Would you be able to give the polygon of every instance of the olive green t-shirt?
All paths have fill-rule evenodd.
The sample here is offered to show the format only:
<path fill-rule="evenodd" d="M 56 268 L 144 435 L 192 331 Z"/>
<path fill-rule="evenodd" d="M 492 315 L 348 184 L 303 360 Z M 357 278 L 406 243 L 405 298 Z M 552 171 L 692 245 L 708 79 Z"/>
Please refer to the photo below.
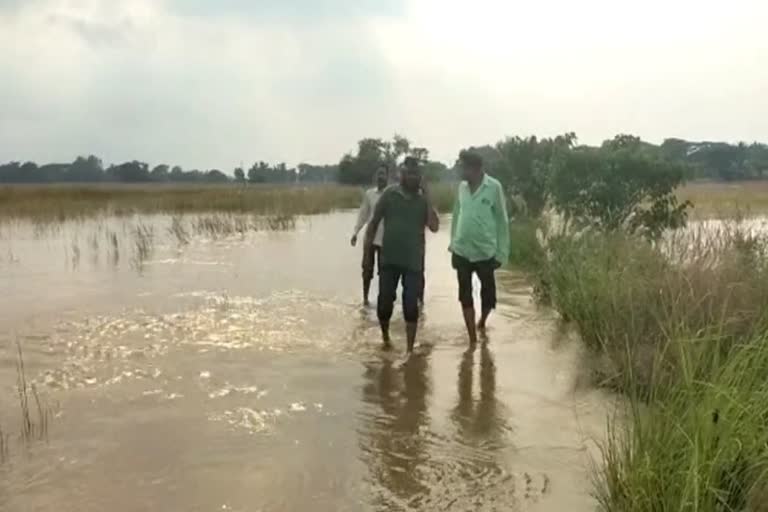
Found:
<path fill-rule="evenodd" d="M 423 271 L 423 259 L 425 228 L 428 211 L 428 205 L 422 194 L 410 195 L 398 185 L 387 188 L 380 197 L 377 207 L 381 209 L 384 231 L 381 252 L 381 261 L 382 265 L 398 266 L 408 270 L 419 272 Z"/>

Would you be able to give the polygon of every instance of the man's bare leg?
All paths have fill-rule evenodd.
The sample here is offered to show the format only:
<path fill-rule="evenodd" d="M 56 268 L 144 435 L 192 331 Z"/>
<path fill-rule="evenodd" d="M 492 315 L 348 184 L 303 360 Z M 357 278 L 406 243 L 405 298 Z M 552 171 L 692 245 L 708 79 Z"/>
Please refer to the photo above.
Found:
<path fill-rule="evenodd" d="M 406 325 L 407 350 L 409 355 L 413 353 L 415 342 L 418 324 L 417 322 L 407 322 Z"/>
<path fill-rule="evenodd" d="M 479 321 L 477 326 L 480 331 L 485 331 L 487 326 L 487 320 L 492 310 L 490 309 L 483 309 L 482 312 L 480 321 Z"/>
<path fill-rule="evenodd" d="M 363 302 L 365 306 L 370 306 L 369 295 L 371 283 L 371 279 L 368 279 L 364 278 L 363 281 L 363 297 L 364 301 Z"/>
<path fill-rule="evenodd" d="M 389 350 L 392 348 L 390 336 L 389 331 L 389 321 L 380 321 L 380 326 L 382 334 L 383 348 L 385 350 Z"/>
<path fill-rule="evenodd" d="M 463 308 L 463 314 L 467 331 L 468 332 L 470 345 L 476 345 L 477 341 L 477 335 L 475 321 L 476 316 L 474 307 L 470 307 L 466 308 Z"/>

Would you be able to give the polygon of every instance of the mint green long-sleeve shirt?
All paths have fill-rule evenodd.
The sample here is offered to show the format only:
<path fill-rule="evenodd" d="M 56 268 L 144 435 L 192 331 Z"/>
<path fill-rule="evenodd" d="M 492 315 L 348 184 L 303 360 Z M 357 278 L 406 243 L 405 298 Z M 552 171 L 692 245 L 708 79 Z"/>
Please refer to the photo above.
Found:
<path fill-rule="evenodd" d="M 505 265 L 509 258 L 510 243 L 509 228 L 505 196 L 502 185 L 493 177 L 485 175 L 481 183 L 473 194 L 466 181 L 462 181 L 459 185 L 453 211 L 450 251 L 472 262 L 494 259 Z"/>

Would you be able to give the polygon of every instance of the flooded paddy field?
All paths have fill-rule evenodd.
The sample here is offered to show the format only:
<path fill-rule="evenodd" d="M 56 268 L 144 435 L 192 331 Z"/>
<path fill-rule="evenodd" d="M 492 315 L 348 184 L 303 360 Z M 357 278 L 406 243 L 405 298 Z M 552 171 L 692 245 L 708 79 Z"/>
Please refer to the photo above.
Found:
<path fill-rule="evenodd" d="M 468 350 L 444 231 L 428 238 L 426 302 L 421 321 L 417 357 L 401 366 L 405 328 L 397 312 L 392 325 L 396 353 L 381 353 L 375 310 L 360 307 L 360 252 L 347 244 L 354 213 L 315 216 L 261 219 L 224 215 L 114 217 L 44 225 L 17 221 L 0 225 L 0 424 L 7 440 L 0 472 L 0 509 L 7 511 L 114 512 L 152 511 L 464 511 L 593 510 L 590 462 L 613 407 L 610 395 L 587 384 L 580 345 L 563 334 L 553 313 L 535 306 L 522 273 L 499 272 L 500 307 L 491 319 L 487 345 Z M 36 426 L 44 416 L 49 422 L 24 441 L 18 394 L 18 346 L 22 348 L 25 377 L 40 399 L 30 398 L 30 421 Z"/>

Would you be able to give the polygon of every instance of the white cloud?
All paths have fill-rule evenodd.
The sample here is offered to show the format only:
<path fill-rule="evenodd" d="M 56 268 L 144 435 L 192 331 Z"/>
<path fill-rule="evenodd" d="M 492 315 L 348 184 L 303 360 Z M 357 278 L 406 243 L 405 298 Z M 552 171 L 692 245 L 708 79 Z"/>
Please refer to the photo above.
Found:
<path fill-rule="evenodd" d="M 428 147 L 439 158 L 450 161 L 462 146 L 496 141 L 507 134 L 552 134 L 574 129 L 586 142 L 597 142 L 618 132 L 633 132 L 656 141 L 666 136 L 720 139 L 768 139 L 768 66 L 768 43 L 759 24 L 768 17 L 768 8 L 758 0 L 739 0 L 730 3 L 650 0 L 642 4 L 601 0 L 524 2 L 493 0 L 413 0 L 380 8 L 357 2 L 353 10 L 342 0 L 323 0 L 312 17 L 307 10 L 260 10 L 251 3 L 246 16 L 237 16 L 238 1 L 230 0 L 222 17 L 197 9 L 192 16 L 167 0 L 33 0 L 25 3 L 0 0 L 0 65 L 9 78 L 0 82 L 0 159 L 70 160 L 78 153 L 96 153 L 108 161 L 135 159 L 229 170 L 242 160 L 335 161 L 362 136 L 388 136 L 397 131 Z"/>

